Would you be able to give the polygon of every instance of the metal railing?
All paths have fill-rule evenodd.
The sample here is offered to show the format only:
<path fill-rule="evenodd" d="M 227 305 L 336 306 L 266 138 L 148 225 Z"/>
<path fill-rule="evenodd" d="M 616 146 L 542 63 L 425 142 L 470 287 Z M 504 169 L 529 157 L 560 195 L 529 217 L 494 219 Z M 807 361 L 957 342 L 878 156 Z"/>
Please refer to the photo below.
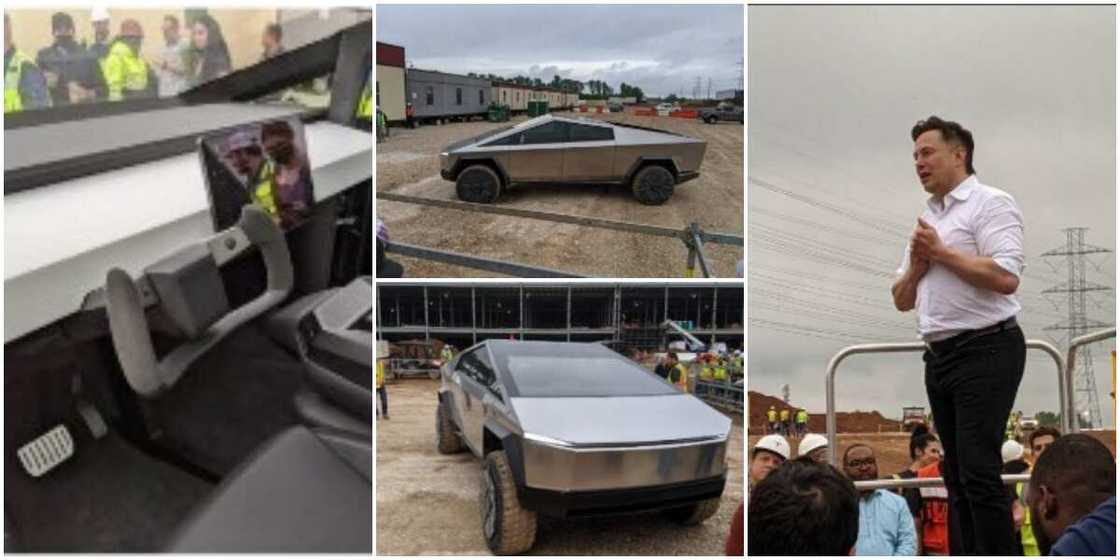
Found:
<path fill-rule="evenodd" d="M 828 452 L 830 463 L 839 467 L 837 460 L 837 433 L 835 399 L 835 375 L 840 363 L 849 356 L 860 354 L 913 352 L 927 350 L 924 342 L 908 342 L 906 343 L 876 343 L 855 345 L 844 348 L 830 359 L 826 372 L 826 428 L 829 445 Z M 1053 358 L 1057 367 L 1059 387 L 1059 396 L 1064 433 L 1069 433 L 1069 412 L 1067 407 L 1069 403 L 1066 369 L 1062 354 L 1052 345 L 1042 340 L 1028 340 L 1025 345 L 1029 349 L 1042 350 Z"/>
<path fill-rule="evenodd" d="M 713 381 L 701 379 L 694 380 L 693 395 L 715 406 L 737 412 L 743 412 L 744 386 L 721 381 Z"/>
<path fill-rule="evenodd" d="M 686 277 L 694 277 L 697 264 L 703 277 L 713 277 L 713 272 L 704 251 L 704 243 L 711 243 L 744 247 L 744 235 L 705 231 L 695 221 L 681 229 L 600 218 L 565 214 L 520 208 L 407 195 L 390 192 L 377 192 L 376 197 L 380 200 L 445 208 L 461 211 L 474 212 L 561 223 L 653 236 L 675 238 L 681 241 L 688 250 Z M 417 246 L 398 243 L 388 243 L 385 251 L 394 253 L 492 272 L 522 277 L 583 277 L 577 274 Z"/>
<path fill-rule="evenodd" d="M 911 479 L 885 479 L 862 481 L 855 481 L 854 483 L 857 490 L 864 490 L 906 488 L 943 487 L 945 483 L 943 478 L 913 478 Z M 1017 474 L 1015 475 L 1001 475 L 1001 479 L 1005 485 L 1013 485 L 1022 482 L 1029 482 L 1030 474 Z"/>
<path fill-rule="evenodd" d="M 1073 418 L 1067 418 L 1066 411 L 1071 412 L 1075 417 L 1074 396 L 1072 389 L 1074 386 L 1073 377 L 1076 366 L 1076 351 L 1082 346 L 1111 338 L 1115 338 L 1117 330 L 1113 327 L 1108 329 L 1082 335 L 1071 340 L 1067 352 L 1064 375 L 1064 382 L 1070 390 L 1064 395 L 1068 401 L 1063 401 L 1064 407 L 1062 421 L 1066 433 L 1075 433 L 1079 431 L 1079 423 Z"/>

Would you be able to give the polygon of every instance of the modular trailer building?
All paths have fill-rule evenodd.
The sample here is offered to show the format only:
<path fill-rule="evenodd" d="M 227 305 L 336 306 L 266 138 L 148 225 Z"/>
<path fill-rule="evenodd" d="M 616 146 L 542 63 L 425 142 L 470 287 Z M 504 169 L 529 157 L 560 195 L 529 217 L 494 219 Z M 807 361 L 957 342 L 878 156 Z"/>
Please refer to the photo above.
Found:
<path fill-rule="evenodd" d="M 472 77 L 441 72 L 409 68 L 407 72 L 406 89 L 408 102 L 412 103 L 415 118 L 423 120 L 437 119 L 468 118 L 476 116 L 485 117 L 491 101 L 491 88 L 489 79 Z"/>

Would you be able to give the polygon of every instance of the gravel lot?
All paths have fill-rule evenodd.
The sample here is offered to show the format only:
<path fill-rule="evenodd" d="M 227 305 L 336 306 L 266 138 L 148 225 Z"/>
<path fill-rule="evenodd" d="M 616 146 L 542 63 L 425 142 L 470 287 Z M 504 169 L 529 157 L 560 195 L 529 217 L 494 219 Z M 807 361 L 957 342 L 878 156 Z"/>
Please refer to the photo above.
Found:
<path fill-rule="evenodd" d="M 479 463 L 470 452 L 443 456 L 435 450 L 434 420 L 438 382 L 425 379 L 407 379 L 389 383 L 388 388 L 391 420 L 377 422 L 376 550 L 378 555 L 489 555 L 482 537 L 478 513 Z M 544 555 L 721 555 L 732 515 L 743 498 L 743 444 L 741 418 L 735 422 L 730 443 L 728 480 L 719 512 L 697 527 L 683 527 L 668 521 L 656 513 L 562 521 L 539 517 L 537 539 L 531 554 Z"/>
<path fill-rule="evenodd" d="M 402 242 L 602 277 L 682 277 L 685 273 L 687 250 L 679 240 L 517 218 L 382 201 L 378 201 L 377 213 L 388 225 L 392 238 Z M 699 179 L 681 185 L 667 204 L 647 207 L 634 200 L 628 186 L 520 186 L 503 193 L 500 205 L 678 228 L 697 221 L 705 230 L 742 234 L 744 186 L 743 170 L 744 127 L 736 123 L 705 124 L 700 121 L 666 117 L 639 117 L 624 113 L 587 116 L 663 129 L 705 139 L 708 144 Z M 389 141 L 376 145 L 377 191 L 456 200 L 453 184 L 439 177 L 438 152 L 449 143 L 509 124 L 475 121 L 414 129 L 392 128 Z M 401 259 L 408 277 L 491 277 L 495 274 L 413 259 Z M 744 257 L 742 247 L 707 244 L 704 250 L 719 277 L 734 277 L 736 262 Z"/>

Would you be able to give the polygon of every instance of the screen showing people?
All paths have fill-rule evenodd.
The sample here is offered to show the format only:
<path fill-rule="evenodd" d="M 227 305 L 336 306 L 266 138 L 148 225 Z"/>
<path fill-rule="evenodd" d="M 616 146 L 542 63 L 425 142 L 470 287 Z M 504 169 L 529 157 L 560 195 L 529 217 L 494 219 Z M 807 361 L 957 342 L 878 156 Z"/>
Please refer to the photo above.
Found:
<path fill-rule="evenodd" d="M 220 231 L 236 223 L 245 204 L 255 204 L 264 210 L 285 230 L 291 229 L 306 220 L 314 201 L 310 169 L 302 123 L 296 117 L 243 126 L 232 131 L 203 138 L 200 143 L 200 153 L 210 201 L 215 230 Z"/>

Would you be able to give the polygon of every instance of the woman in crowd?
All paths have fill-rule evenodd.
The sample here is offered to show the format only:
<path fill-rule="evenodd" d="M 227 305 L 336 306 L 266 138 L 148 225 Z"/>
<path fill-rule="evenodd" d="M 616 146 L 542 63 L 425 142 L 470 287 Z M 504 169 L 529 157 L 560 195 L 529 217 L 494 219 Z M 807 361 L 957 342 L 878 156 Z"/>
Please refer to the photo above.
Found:
<path fill-rule="evenodd" d="M 228 74 L 231 70 L 231 61 L 228 48 L 221 31 L 219 24 L 210 15 L 202 14 L 196 18 L 191 28 L 191 47 L 188 53 L 189 62 L 188 67 L 191 85 L 197 85 Z"/>

